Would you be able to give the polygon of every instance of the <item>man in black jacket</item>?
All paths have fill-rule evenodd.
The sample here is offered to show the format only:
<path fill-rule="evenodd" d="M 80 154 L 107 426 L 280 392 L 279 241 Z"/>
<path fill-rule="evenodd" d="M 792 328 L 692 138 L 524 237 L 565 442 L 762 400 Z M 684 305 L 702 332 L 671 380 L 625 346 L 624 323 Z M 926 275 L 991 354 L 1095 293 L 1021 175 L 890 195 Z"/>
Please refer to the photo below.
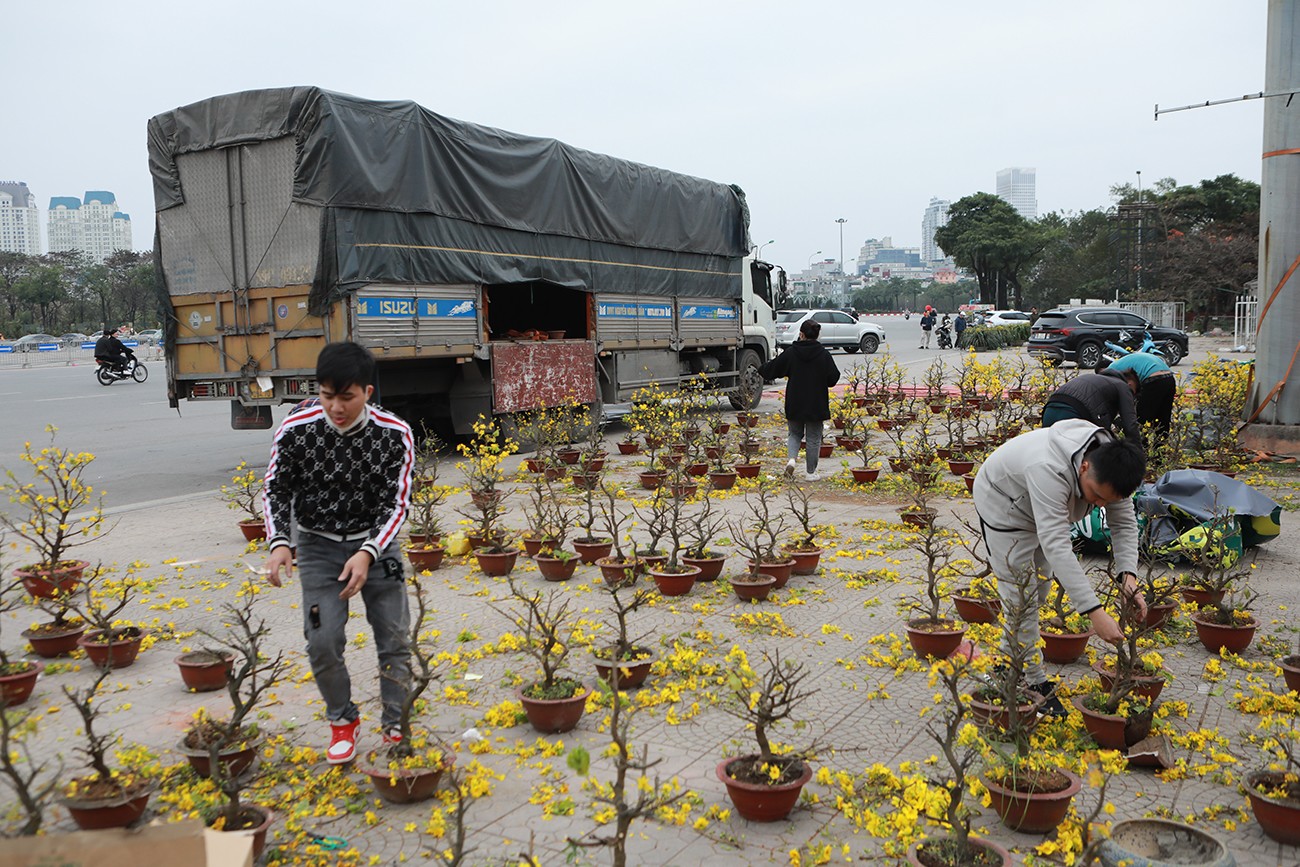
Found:
<path fill-rule="evenodd" d="M 94 350 L 94 356 L 97 361 L 105 361 L 111 364 L 118 370 L 126 370 L 129 361 L 134 359 L 134 353 L 119 340 L 113 331 L 106 329 L 97 340 Z"/>
<path fill-rule="evenodd" d="M 1044 407 L 1042 427 L 1050 427 L 1057 422 L 1069 418 L 1085 419 L 1109 431 L 1118 423 L 1125 437 L 1135 440 L 1138 444 L 1142 443 L 1140 426 L 1136 415 L 1134 398 L 1138 384 L 1136 374 L 1106 370 L 1099 374 L 1082 374 L 1067 382 L 1051 395 Z"/>
<path fill-rule="evenodd" d="M 800 441 L 805 441 L 806 479 L 815 480 L 824 421 L 830 418 L 829 388 L 838 382 L 840 372 L 828 350 L 819 343 L 820 324 L 810 318 L 801 322 L 799 339 L 788 347 L 778 356 L 761 367 L 760 372 L 764 379 L 788 378 L 785 407 L 788 428 L 786 478 L 793 477 Z"/>

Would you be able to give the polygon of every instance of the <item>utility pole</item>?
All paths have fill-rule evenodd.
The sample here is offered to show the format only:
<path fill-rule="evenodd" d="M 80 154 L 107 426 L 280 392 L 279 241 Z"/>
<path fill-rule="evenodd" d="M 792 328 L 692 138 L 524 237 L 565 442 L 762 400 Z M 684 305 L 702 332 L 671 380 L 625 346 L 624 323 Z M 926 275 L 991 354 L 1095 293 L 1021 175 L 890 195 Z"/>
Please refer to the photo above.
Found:
<path fill-rule="evenodd" d="M 841 217 L 834 221 L 839 224 L 840 232 L 840 249 L 839 264 L 841 273 L 844 273 L 843 266 L 844 259 L 843 254 L 843 227 L 847 220 Z"/>

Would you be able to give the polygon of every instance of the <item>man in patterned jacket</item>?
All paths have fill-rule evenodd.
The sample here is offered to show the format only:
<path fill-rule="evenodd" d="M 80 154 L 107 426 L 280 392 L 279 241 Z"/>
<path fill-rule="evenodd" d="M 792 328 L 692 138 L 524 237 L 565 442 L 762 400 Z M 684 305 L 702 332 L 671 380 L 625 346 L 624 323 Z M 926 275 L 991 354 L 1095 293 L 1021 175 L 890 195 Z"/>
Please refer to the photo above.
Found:
<path fill-rule="evenodd" d="M 365 347 L 349 342 L 327 344 L 318 357 L 319 400 L 307 401 L 290 412 L 276 432 L 265 481 L 264 510 L 270 553 L 267 563 L 269 583 L 277 587 L 292 574 L 291 523 L 297 522 L 297 549 L 308 656 L 332 731 L 326 761 L 341 765 L 355 758 L 359 712 L 351 697 L 351 682 L 344 660 L 349 599 L 360 594 L 375 638 L 380 670 L 381 724 L 385 744 L 400 740 L 399 720 L 410 674 L 407 640 L 409 609 L 397 539 L 410 503 L 414 447 L 412 429 L 401 419 L 368 402 L 373 393 L 374 359 Z"/>

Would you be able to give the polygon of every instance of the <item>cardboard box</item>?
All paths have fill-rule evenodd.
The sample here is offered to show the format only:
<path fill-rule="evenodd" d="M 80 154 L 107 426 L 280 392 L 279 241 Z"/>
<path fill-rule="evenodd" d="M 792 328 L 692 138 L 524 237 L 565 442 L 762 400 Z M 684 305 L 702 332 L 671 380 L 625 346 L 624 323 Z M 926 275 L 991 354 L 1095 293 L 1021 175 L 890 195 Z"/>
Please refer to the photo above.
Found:
<path fill-rule="evenodd" d="M 179 867 L 253 867 L 252 835 L 211 831 L 196 819 L 177 823 L 153 824 L 137 830 L 115 829 L 0 840 L 0 863 L 8 867 L 139 867 L 143 864 L 165 865 Z"/>

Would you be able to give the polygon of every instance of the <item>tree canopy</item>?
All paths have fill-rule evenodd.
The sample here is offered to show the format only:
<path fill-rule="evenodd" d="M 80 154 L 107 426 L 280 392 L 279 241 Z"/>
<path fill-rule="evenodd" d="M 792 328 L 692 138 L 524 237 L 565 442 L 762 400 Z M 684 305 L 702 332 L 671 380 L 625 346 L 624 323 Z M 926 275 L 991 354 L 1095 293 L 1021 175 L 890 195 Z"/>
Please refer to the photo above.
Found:
<path fill-rule="evenodd" d="M 78 253 L 58 252 L 36 256 L 0 251 L 0 333 L 12 337 L 36 331 L 57 334 L 73 331 L 89 333 L 108 325 L 131 323 L 141 328 L 154 326 L 158 319 L 155 309 L 155 275 L 151 252 L 119 251 L 102 264 L 94 264 Z"/>
<path fill-rule="evenodd" d="M 1027 220 L 1006 201 L 992 194 L 980 192 L 959 199 L 950 206 L 948 223 L 935 232 L 935 241 L 946 254 L 953 257 L 957 265 L 973 272 L 978 280 L 980 301 L 1001 308 L 1007 308 L 1012 298 L 1017 308 L 1024 304 L 1022 279 L 1041 256 L 1052 235 L 1051 227 Z"/>

